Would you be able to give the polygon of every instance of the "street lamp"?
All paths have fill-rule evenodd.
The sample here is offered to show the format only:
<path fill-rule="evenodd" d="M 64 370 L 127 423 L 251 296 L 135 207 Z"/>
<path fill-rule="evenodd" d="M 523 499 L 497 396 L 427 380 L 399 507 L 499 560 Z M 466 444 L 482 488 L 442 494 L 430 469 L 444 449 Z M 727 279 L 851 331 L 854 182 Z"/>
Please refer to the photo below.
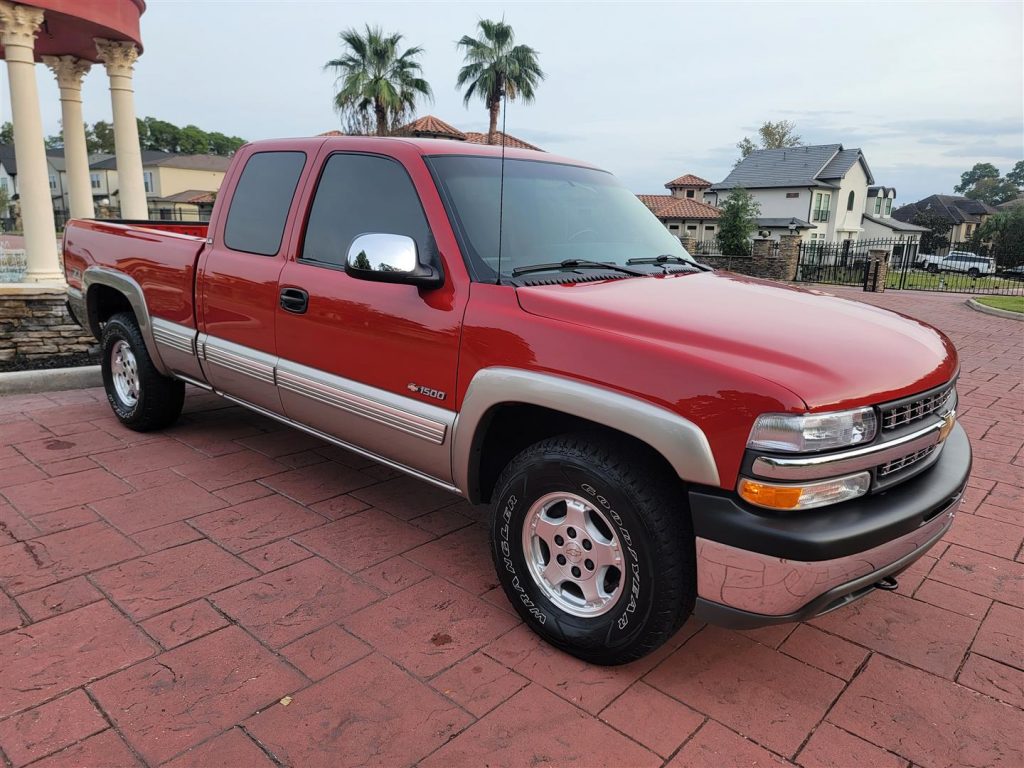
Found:
<path fill-rule="evenodd" d="M 793 217 L 790 221 L 788 225 L 788 229 L 791 234 L 795 233 L 798 226 L 797 220 Z"/>

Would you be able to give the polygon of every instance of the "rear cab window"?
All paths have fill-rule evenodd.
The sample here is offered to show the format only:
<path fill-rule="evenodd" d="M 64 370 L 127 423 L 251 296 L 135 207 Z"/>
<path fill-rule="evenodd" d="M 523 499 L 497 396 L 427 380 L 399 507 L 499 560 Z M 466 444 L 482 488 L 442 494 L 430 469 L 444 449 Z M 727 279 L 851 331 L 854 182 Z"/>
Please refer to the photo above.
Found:
<path fill-rule="evenodd" d="M 306 153 L 297 151 L 269 151 L 255 153 L 248 159 L 233 193 L 224 230 L 224 245 L 231 250 L 273 257 L 280 249 L 291 203 L 306 160 Z"/>

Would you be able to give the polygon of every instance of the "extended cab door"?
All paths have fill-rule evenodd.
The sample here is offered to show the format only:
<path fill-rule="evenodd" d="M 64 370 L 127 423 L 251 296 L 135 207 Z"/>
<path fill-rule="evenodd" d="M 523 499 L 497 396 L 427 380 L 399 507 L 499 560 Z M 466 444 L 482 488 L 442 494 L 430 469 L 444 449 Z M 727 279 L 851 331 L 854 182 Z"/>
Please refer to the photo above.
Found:
<path fill-rule="evenodd" d="M 274 151 L 262 147 L 256 152 L 244 148 L 235 165 L 242 168 L 225 186 L 228 209 L 211 228 L 211 242 L 201 263 L 196 289 L 201 331 L 197 344 L 199 356 L 207 381 L 219 391 L 279 414 L 282 409 L 275 384 L 276 347 L 275 326 L 278 302 L 278 278 L 284 264 L 285 238 L 290 213 L 309 155 L 291 148 Z"/>
<path fill-rule="evenodd" d="M 404 161 L 371 152 L 331 151 L 339 142 L 327 143 L 318 180 L 310 184 L 295 250 L 280 275 L 280 291 L 309 296 L 305 305 L 279 306 L 277 318 L 278 384 L 285 411 L 290 418 L 367 451 L 447 483 L 451 481 L 450 447 L 461 322 L 469 287 L 451 230 L 428 172 L 418 152 Z M 403 234 L 414 239 L 419 255 L 445 271 L 445 283 L 438 289 L 368 281 L 349 276 L 343 269 L 349 247 L 356 236 L 369 233 Z M 403 145 L 390 144 L 400 156 Z M 366 146 L 377 147 L 381 144 L 367 139 Z M 361 146 L 348 139 L 345 148 Z"/>

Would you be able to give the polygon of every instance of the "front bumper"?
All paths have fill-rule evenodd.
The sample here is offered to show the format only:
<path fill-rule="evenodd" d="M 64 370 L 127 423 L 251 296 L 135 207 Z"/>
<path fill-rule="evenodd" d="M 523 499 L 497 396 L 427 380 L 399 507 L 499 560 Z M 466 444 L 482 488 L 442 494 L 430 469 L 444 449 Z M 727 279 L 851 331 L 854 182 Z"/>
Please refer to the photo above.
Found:
<path fill-rule="evenodd" d="M 697 540 L 698 596 L 695 615 L 713 623 L 740 629 L 803 620 L 835 609 L 869 593 L 881 579 L 901 572 L 933 546 L 951 526 L 971 468 L 971 450 L 965 431 L 957 424 L 943 445 L 939 459 L 925 472 L 889 489 L 848 502 L 798 513 L 766 513 L 742 502 L 735 494 L 706 490 L 691 490 L 690 503 Z"/>

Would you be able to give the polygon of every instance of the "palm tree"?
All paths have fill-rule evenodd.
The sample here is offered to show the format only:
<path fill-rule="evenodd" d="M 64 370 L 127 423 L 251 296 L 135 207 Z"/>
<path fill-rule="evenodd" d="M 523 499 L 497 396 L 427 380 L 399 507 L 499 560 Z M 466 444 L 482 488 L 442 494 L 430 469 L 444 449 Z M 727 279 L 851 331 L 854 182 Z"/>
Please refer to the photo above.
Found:
<path fill-rule="evenodd" d="M 401 51 L 399 47 L 403 36 L 397 33 L 385 35 L 380 28 L 367 25 L 364 34 L 351 28 L 339 33 L 346 50 L 341 57 L 327 62 L 324 68 L 335 70 L 341 85 L 334 99 L 336 109 L 343 114 L 369 119 L 371 111 L 375 122 L 377 135 L 387 135 L 390 126 L 414 111 L 416 98 L 423 96 L 432 100 L 432 91 L 427 81 L 420 77 L 421 65 L 416 59 L 424 50 L 418 46 Z"/>
<path fill-rule="evenodd" d="M 474 95 L 479 96 L 488 107 L 490 119 L 488 137 L 488 144 L 494 143 L 503 92 L 508 99 L 520 98 L 525 104 L 534 101 L 536 86 L 546 77 L 537 60 L 538 52 L 527 45 L 514 45 L 515 35 L 511 26 L 502 20 L 498 22 L 483 19 L 478 22 L 478 27 L 482 34 L 480 40 L 467 35 L 457 42 L 457 47 L 464 49 L 464 66 L 460 69 L 457 80 L 458 88 L 469 84 L 464 94 L 464 102 L 467 106 Z"/>

